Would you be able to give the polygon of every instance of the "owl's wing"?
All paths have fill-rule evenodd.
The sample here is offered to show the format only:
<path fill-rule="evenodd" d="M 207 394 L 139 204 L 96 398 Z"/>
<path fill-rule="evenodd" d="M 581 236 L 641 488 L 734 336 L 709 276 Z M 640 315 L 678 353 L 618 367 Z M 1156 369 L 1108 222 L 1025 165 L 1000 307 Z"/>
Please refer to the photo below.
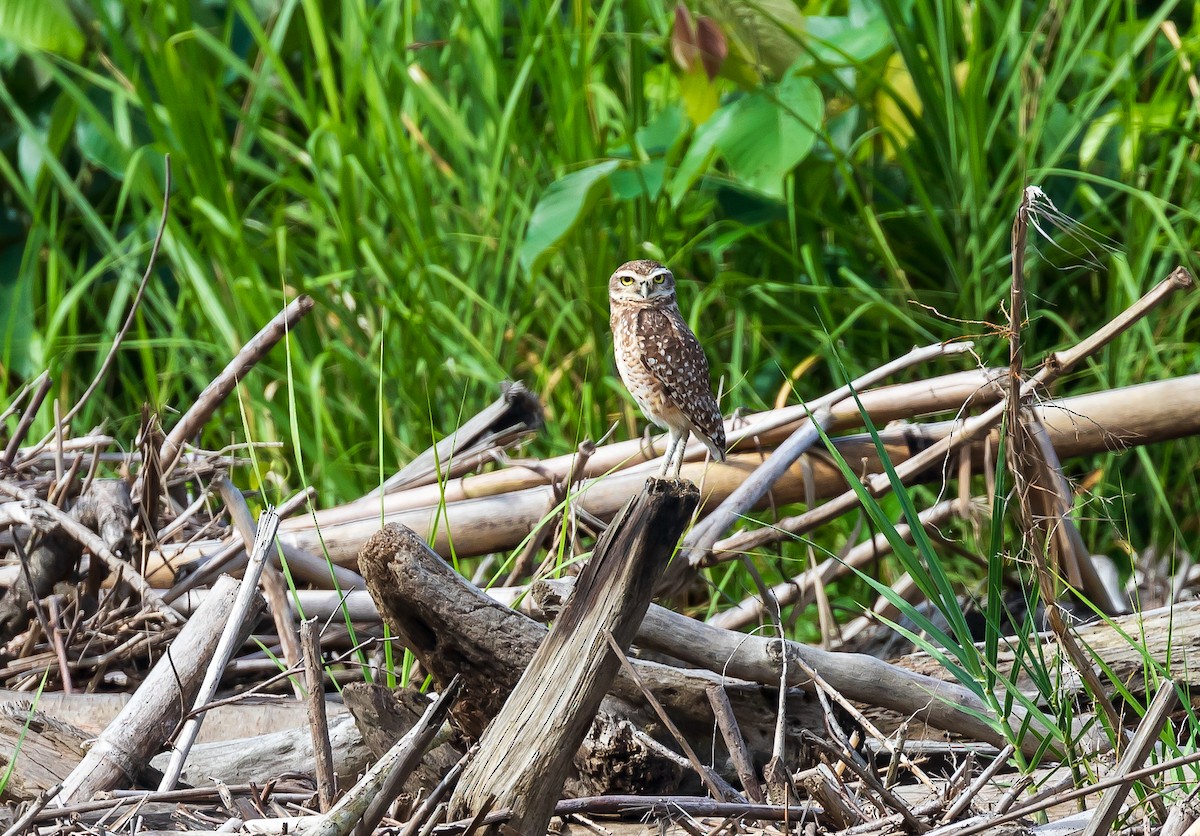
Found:
<path fill-rule="evenodd" d="M 664 388 L 672 401 L 696 426 L 717 443 L 718 447 L 724 447 L 724 428 L 718 404 L 711 390 L 709 366 L 701 344 L 677 312 L 643 307 L 638 313 L 638 334 L 642 336 L 642 362 L 644 367 Z"/>

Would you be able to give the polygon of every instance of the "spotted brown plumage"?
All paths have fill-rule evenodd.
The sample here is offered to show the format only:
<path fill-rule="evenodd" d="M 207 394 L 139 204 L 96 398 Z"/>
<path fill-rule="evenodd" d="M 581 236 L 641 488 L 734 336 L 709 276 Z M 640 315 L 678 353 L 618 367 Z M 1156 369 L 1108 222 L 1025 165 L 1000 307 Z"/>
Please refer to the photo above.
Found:
<path fill-rule="evenodd" d="M 611 322 L 617 368 L 622 380 L 649 420 L 670 433 L 670 441 L 661 474 L 666 476 L 674 459 L 676 477 L 680 470 L 688 436 L 694 434 L 703 441 L 716 460 L 725 461 L 725 433 L 719 406 L 711 390 L 709 367 L 703 348 L 682 317 L 677 304 L 674 277 L 663 265 L 651 260 L 630 261 L 618 268 L 610 279 Z"/>

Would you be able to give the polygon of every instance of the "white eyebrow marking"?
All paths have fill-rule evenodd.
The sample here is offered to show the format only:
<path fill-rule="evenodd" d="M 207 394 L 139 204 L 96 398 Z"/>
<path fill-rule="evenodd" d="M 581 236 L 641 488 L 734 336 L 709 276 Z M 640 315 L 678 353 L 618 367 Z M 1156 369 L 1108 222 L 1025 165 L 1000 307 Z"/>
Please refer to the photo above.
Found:
<path fill-rule="evenodd" d="M 613 274 L 613 278 L 630 278 L 636 280 L 646 278 L 639 273 L 629 270 L 622 270 Z"/>
<path fill-rule="evenodd" d="M 671 275 L 670 269 L 665 267 L 658 267 L 649 274 L 646 278 L 653 278 L 659 275 Z"/>

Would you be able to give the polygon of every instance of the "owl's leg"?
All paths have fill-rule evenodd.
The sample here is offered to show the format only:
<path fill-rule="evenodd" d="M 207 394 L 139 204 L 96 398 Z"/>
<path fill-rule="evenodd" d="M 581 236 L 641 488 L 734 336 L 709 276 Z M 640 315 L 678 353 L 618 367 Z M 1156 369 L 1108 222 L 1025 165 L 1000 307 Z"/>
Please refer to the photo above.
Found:
<path fill-rule="evenodd" d="M 684 457 L 685 457 L 687 445 L 689 438 L 690 432 L 685 429 L 681 433 L 677 443 L 676 458 L 674 473 L 677 480 L 681 478 L 680 475 Z"/>
<path fill-rule="evenodd" d="M 669 431 L 669 439 L 661 468 L 659 474 L 659 478 L 666 478 L 672 459 L 674 453 L 679 441 L 679 437 L 678 432 L 672 428 Z"/>

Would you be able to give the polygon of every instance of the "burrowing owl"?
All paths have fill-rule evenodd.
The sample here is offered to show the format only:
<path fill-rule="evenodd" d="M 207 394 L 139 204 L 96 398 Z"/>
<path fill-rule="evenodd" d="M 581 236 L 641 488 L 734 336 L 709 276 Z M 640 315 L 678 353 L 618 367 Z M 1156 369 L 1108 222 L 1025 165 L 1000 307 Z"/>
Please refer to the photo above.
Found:
<path fill-rule="evenodd" d="M 710 388 L 709 367 L 701 345 L 682 317 L 677 304 L 674 277 L 669 269 L 652 260 L 636 260 L 622 265 L 611 275 L 609 290 L 616 363 L 621 378 L 649 420 L 670 433 L 670 440 L 659 476 L 666 476 L 674 457 L 674 475 L 679 475 L 689 434 L 693 433 L 705 443 L 715 460 L 725 461 L 725 432 L 717 401 Z"/>

